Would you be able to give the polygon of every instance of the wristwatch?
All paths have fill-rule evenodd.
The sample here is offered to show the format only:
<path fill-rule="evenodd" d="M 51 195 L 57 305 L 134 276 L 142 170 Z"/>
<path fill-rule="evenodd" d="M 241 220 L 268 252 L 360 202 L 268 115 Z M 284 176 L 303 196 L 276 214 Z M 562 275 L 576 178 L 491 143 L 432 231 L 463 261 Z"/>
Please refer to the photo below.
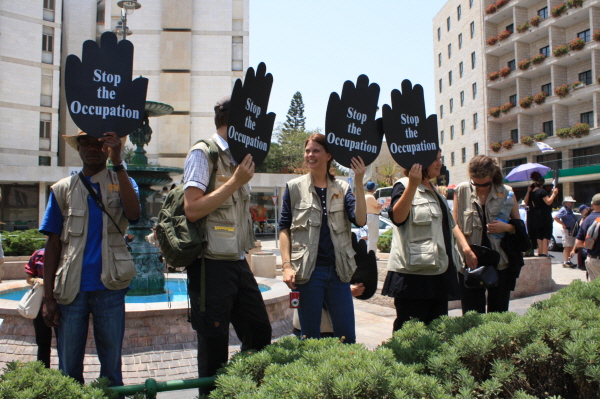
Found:
<path fill-rule="evenodd" d="M 126 166 L 124 162 L 122 162 L 118 165 L 113 165 L 113 170 L 114 172 L 118 172 L 124 170 L 126 170 Z"/>

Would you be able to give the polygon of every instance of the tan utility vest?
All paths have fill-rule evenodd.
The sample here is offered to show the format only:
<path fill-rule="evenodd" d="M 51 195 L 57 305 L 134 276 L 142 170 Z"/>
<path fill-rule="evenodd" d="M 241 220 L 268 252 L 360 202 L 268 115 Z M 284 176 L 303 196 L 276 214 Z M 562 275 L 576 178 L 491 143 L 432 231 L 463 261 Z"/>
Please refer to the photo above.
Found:
<path fill-rule="evenodd" d="M 71 303 L 79 292 L 80 287 L 84 253 L 89 227 L 87 198 L 89 193 L 77 174 L 61 180 L 51 187 L 63 216 L 63 227 L 61 237 L 62 246 L 61 255 L 55 279 L 54 296 L 59 304 L 67 305 Z M 105 287 L 112 290 L 124 289 L 128 286 L 131 279 L 136 276 L 136 271 L 132 256 L 128 251 L 123 239 L 117 228 L 103 211 L 102 216 L 102 267 L 101 280 Z M 122 232 L 126 231 L 128 223 L 122 208 L 119 183 L 115 172 L 105 169 L 91 177 L 92 183 L 100 185 L 100 197 L 107 211 L 118 225 Z"/>
<path fill-rule="evenodd" d="M 457 209 L 457 222 L 466 239 L 469 244 L 481 245 L 483 232 L 483 224 L 479 214 L 478 209 L 483 210 L 482 204 L 480 204 L 476 191 L 469 182 L 464 182 L 455 187 L 455 193 L 457 200 L 454 204 Z M 495 220 L 500 212 L 504 200 L 512 188 L 505 185 L 497 185 L 493 184 L 487 198 L 485 206 L 485 214 L 487 222 L 489 223 Z M 488 233 L 487 235 L 489 239 L 492 249 L 500 253 L 501 259 L 497 269 L 503 270 L 509 267 L 507 255 L 500 246 L 501 240 Z M 462 255 L 462 248 L 460 248 L 461 253 Z"/>
<path fill-rule="evenodd" d="M 292 266 L 296 272 L 295 281 L 300 284 L 306 283 L 310 278 L 315 266 L 317 257 L 322 219 L 322 211 L 321 200 L 314 187 L 312 175 L 308 174 L 289 181 L 287 185 L 290 193 L 292 217 L 291 228 L 291 258 Z M 337 179 L 332 181 L 328 177 L 326 199 L 327 219 L 335 254 L 335 263 L 336 271 L 341 281 L 349 282 L 356 268 L 356 264 L 354 258 L 355 252 L 352 247 L 351 236 L 351 224 L 346 215 L 344 201 L 349 187 L 348 183 Z"/>
<path fill-rule="evenodd" d="M 236 190 L 233 195 L 207 216 L 206 227 L 206 237 L 207 241 L 204 256 L 209 259 L 234 261 L 241 259 L 244 254 L 254 247 L 255 239 L 250 209 L 250 193 L 246 184 Z M 216 174 L 214 190 L 218 189 L 230 179 L 235 171 L 236 167 L 230 160 L 227 154 L 219 148 L 218 168 Z M 209 172 L 214 168 L 210 158 L 208 146 L 201 142 L 192 147 L 191 151 L 198 149 L 204 151 L 209 167 Z"/>
<path fill-rule="evenodd" d="M 456 245 L 456 239 L 452 233 L 455 223 L 447 207 L 440 207 L 440 201 L 446 201 L 442 196 L 423 185 L 419 184 L 415 193 L 408 218 L 402 226 L 394 226 L 393 231 L 392 244 L 388 264 L 388 270 L 405 274 L 438 275 L 443 273 L 448 269 L 449 261 L 446 251 L 443 230 L 443 211 L 447 212 L 452 243 L 453 260 L 457 269 L 463 266 L 462 260 Z M 405 188 L 408 187 L 408 178 L 403 178 L 396 181 L 403 184 Z"/>

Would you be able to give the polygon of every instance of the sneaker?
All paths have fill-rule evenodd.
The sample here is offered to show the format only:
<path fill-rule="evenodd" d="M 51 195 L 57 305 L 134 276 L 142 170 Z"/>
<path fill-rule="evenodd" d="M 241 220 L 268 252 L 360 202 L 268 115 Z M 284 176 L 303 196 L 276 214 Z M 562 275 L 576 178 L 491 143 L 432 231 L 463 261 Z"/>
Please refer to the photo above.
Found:
<path fill-rule="evenodd" d="M 562 264 L 563 268 L 571 268 L 571 264 L 570 266 L 569 262 L 565 262 Z"/>

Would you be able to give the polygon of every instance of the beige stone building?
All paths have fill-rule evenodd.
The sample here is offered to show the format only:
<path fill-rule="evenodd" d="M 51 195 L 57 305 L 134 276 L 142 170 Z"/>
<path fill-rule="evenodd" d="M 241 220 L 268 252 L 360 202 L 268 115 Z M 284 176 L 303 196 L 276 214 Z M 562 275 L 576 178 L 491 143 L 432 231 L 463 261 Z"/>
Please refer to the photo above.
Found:
<path fill-rule="evenodd" d="M 473 0 L 449 0 L 436 15 L 433 20 L 435 98 L 440 146 L 442 150 L 443 160 L 450 173 L 450 184 L 457 184 L 468 179 L 467 166 L 472 157 L 479 154 L 485 154 L 488 145 L 486 137 L 486 123 L 484 66 L 484 52 L 482 28 L 482 2 Z"/>

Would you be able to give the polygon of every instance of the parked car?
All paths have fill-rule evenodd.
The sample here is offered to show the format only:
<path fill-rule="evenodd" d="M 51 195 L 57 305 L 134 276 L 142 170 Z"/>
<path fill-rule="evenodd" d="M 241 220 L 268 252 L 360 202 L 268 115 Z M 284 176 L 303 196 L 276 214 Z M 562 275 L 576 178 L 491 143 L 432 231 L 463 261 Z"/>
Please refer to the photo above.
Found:
<path fill-rule="evenodd" d="M 387 209 L 391 204 L 391 196 L 393 187 L 383 187 L 375 190 L 374 196 L 378 201 L 383 206 L 381 210 L 381 216 L 388 217 Z"/>
<path fill-rule="evenodd" d="M 553 221 L 553 234 L 548 244 L 548 251 L 557 251 L 562 250 L 563 237 L 562 234 L 562 225 L 555 221 Z M 574 212 L 576 219 L 579 220 L 581 216 L 581 214 L 577 212 Z M 559 211 L 552 211 L 552 217 L 554 218 Z"/>
<path fill-rule="evenodd" d="M 392 222 L 388 219 L 380 215 L 379 218 L 379 235 L 381 235 L 385 232 L 389 230 L 394 226 Z M 352 224 L 352 232 L 356 234 L 358 238 L 364 237 L 365 236 L 368 229 L 366 229 L 366 225 L 362 228 L 360 228 Z M 361 230 L 363 231 L 358 231 Z"/>

